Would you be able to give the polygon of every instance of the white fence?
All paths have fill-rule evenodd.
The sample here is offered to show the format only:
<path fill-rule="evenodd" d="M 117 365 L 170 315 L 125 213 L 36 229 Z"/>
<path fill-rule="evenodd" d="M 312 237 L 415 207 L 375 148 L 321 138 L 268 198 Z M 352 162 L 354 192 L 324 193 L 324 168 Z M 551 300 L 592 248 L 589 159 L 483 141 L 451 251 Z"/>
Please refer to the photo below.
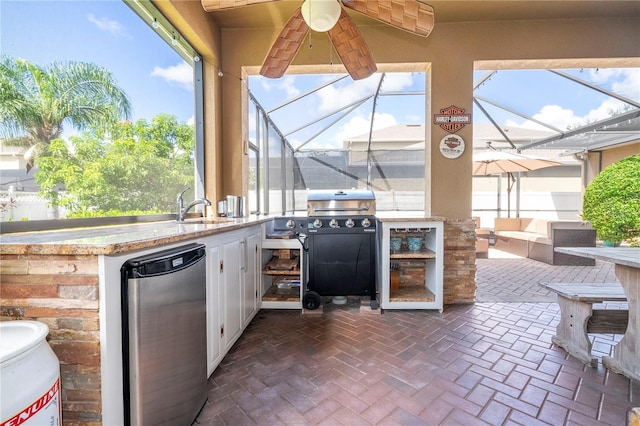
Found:
<path fill-rule="evenodd" d="M 0 222 L 30 220 L 46 220 L 57 219 L 65 217 L 66 213 L 65 209 L 57 209 L 48 206 L 47 201 L 39 197 L 37 193 L 33 192 L 15 192 L 11 191 L 5 192 L 0 192 Z"/>

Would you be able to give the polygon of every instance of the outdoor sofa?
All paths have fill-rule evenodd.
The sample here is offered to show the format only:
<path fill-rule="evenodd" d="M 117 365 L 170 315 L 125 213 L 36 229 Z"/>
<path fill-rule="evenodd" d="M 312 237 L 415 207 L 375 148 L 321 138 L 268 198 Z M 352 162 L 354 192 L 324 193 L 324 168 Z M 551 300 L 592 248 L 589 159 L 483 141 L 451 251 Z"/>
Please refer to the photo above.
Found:
<path fill-rule="evenodd" d="M 591 266 L 595 265 L 595 260 L 581 257 L 554 252 L 554 247 L 595 247 L 596 241 L 596 232 L 592 227 L 590 222 L 575 220 L 551 220 L 527 218 L 496 218 L 494 225 L 495 248 L 510 253 L 554 265 L 580 265 Z"/>
<path fill-rule="evenodd" d="M 490 230 L 485 228 L 481 228 L 480 217 L 472 217 L 475 223 L 476 241 L 476 258 L 488 258 Z"/>

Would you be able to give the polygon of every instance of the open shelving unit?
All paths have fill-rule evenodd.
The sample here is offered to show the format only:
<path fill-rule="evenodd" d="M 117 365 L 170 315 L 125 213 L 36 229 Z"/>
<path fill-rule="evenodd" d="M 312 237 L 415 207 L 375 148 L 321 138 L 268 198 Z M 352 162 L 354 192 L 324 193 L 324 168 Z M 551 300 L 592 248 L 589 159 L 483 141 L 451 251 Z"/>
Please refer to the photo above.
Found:
<path fill-rule="evenodd" d="M 443 222 L 382 222 L 382 240 L 380 258 L 381 271 L 380 282 L 381 307 L 388 309 L 437 309 L 442 312 L 443 301 Z M 392 251 L 390 241 L 398 236 L 402 240 L 399 250 Z M 411 250 L 408 243 L 409 237 L 418 238 L 419 243 L 419 249 Z"/>
<path fill-rule="evenodd" d="M 261 308 L 266 309 L 302 309 L 302 284 L 304 263 L 301 243 L 296 239 L 264 238 L 262 242 L 262 293 Z"/>

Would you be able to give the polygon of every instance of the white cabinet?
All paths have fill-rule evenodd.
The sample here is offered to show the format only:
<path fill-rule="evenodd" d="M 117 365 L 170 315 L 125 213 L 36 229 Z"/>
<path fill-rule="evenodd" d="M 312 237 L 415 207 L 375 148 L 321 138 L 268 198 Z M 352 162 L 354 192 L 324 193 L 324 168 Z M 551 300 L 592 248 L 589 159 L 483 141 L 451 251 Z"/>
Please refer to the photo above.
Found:
<path fill-rule="evenodd" d="M 255 226 L 244 229 L 222 233 L 201 240 L 207 247 L 207 306 L 208 374 L 211 374 L 253 318 L 259 308 L 257 287 L 258 288 L 259 255 L 261 236 L 261 226 Z"/>
<path fill-rule="evenodd" d="M 243 253 L 242 254 L 243 239 L 230 241 L 223 244 L 222 269 L 222 280 L 223 296 L 221 301 L 225 305 L 219 307 L 224 313 L 224 320 L 220 328 L 222 343 L 226 351 L 237 339 L 241 335 L 242 321 L 242 290 L 244 275 L 241 269 Z"/>
<path fill-rule="evenodd" d="M 260 267 L 260 261 L 259 257 L 261 244 L 261 232 L 258 230 L 245 237 L 243 241 L 244 264 L 242 268 L 244 272 L 244 279 L 242 301 L 242 327 L 245 328 L 253 318 L 255 314 L 260 307 L 259 287 L 260 279 L 259 275 Z"/>
<path fill-rule="evenodd" d="M 207 300 L 207 375 L 210 375 L 223 358 L 222 345 L 220 335 L 221 313 L 218 307 L 221 296 L 221 288 L 220 284 L 221 276 L 221 266 L 220 251 L 218 245 L 211 245 L 207 244 L 207 252 L 206 256 L 207 262 L 207 292 L 206 296 Z"/>
<path fill-rule="evenodd" d="M 381 267 L 379 284 L 381 300 L 381 308 L 386 309 L 436 309 L 442 312 L 443 306 L 443 255 L 444 251 L 443 236 L 443 223 L 439 221 L 422 222 L 382 221 L 380 260 Z M 392 241 L 401 245 L 393 247 Z"/>

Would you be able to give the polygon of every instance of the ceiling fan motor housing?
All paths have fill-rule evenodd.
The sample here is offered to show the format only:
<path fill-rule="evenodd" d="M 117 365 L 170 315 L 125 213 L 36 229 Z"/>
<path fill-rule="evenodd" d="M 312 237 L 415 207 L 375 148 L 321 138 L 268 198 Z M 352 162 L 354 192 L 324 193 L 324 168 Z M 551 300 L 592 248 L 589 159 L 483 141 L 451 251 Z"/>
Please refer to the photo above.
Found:
<path fill-rule="evenodd" d="M 301 9 L 303 18 L 310 28 L 318 32 L 325 32 L 334 27 L 340 16 L 341 12 L 341 8 L 340 3 L 336 0 L 305 0 L 302 5 Z"/>

